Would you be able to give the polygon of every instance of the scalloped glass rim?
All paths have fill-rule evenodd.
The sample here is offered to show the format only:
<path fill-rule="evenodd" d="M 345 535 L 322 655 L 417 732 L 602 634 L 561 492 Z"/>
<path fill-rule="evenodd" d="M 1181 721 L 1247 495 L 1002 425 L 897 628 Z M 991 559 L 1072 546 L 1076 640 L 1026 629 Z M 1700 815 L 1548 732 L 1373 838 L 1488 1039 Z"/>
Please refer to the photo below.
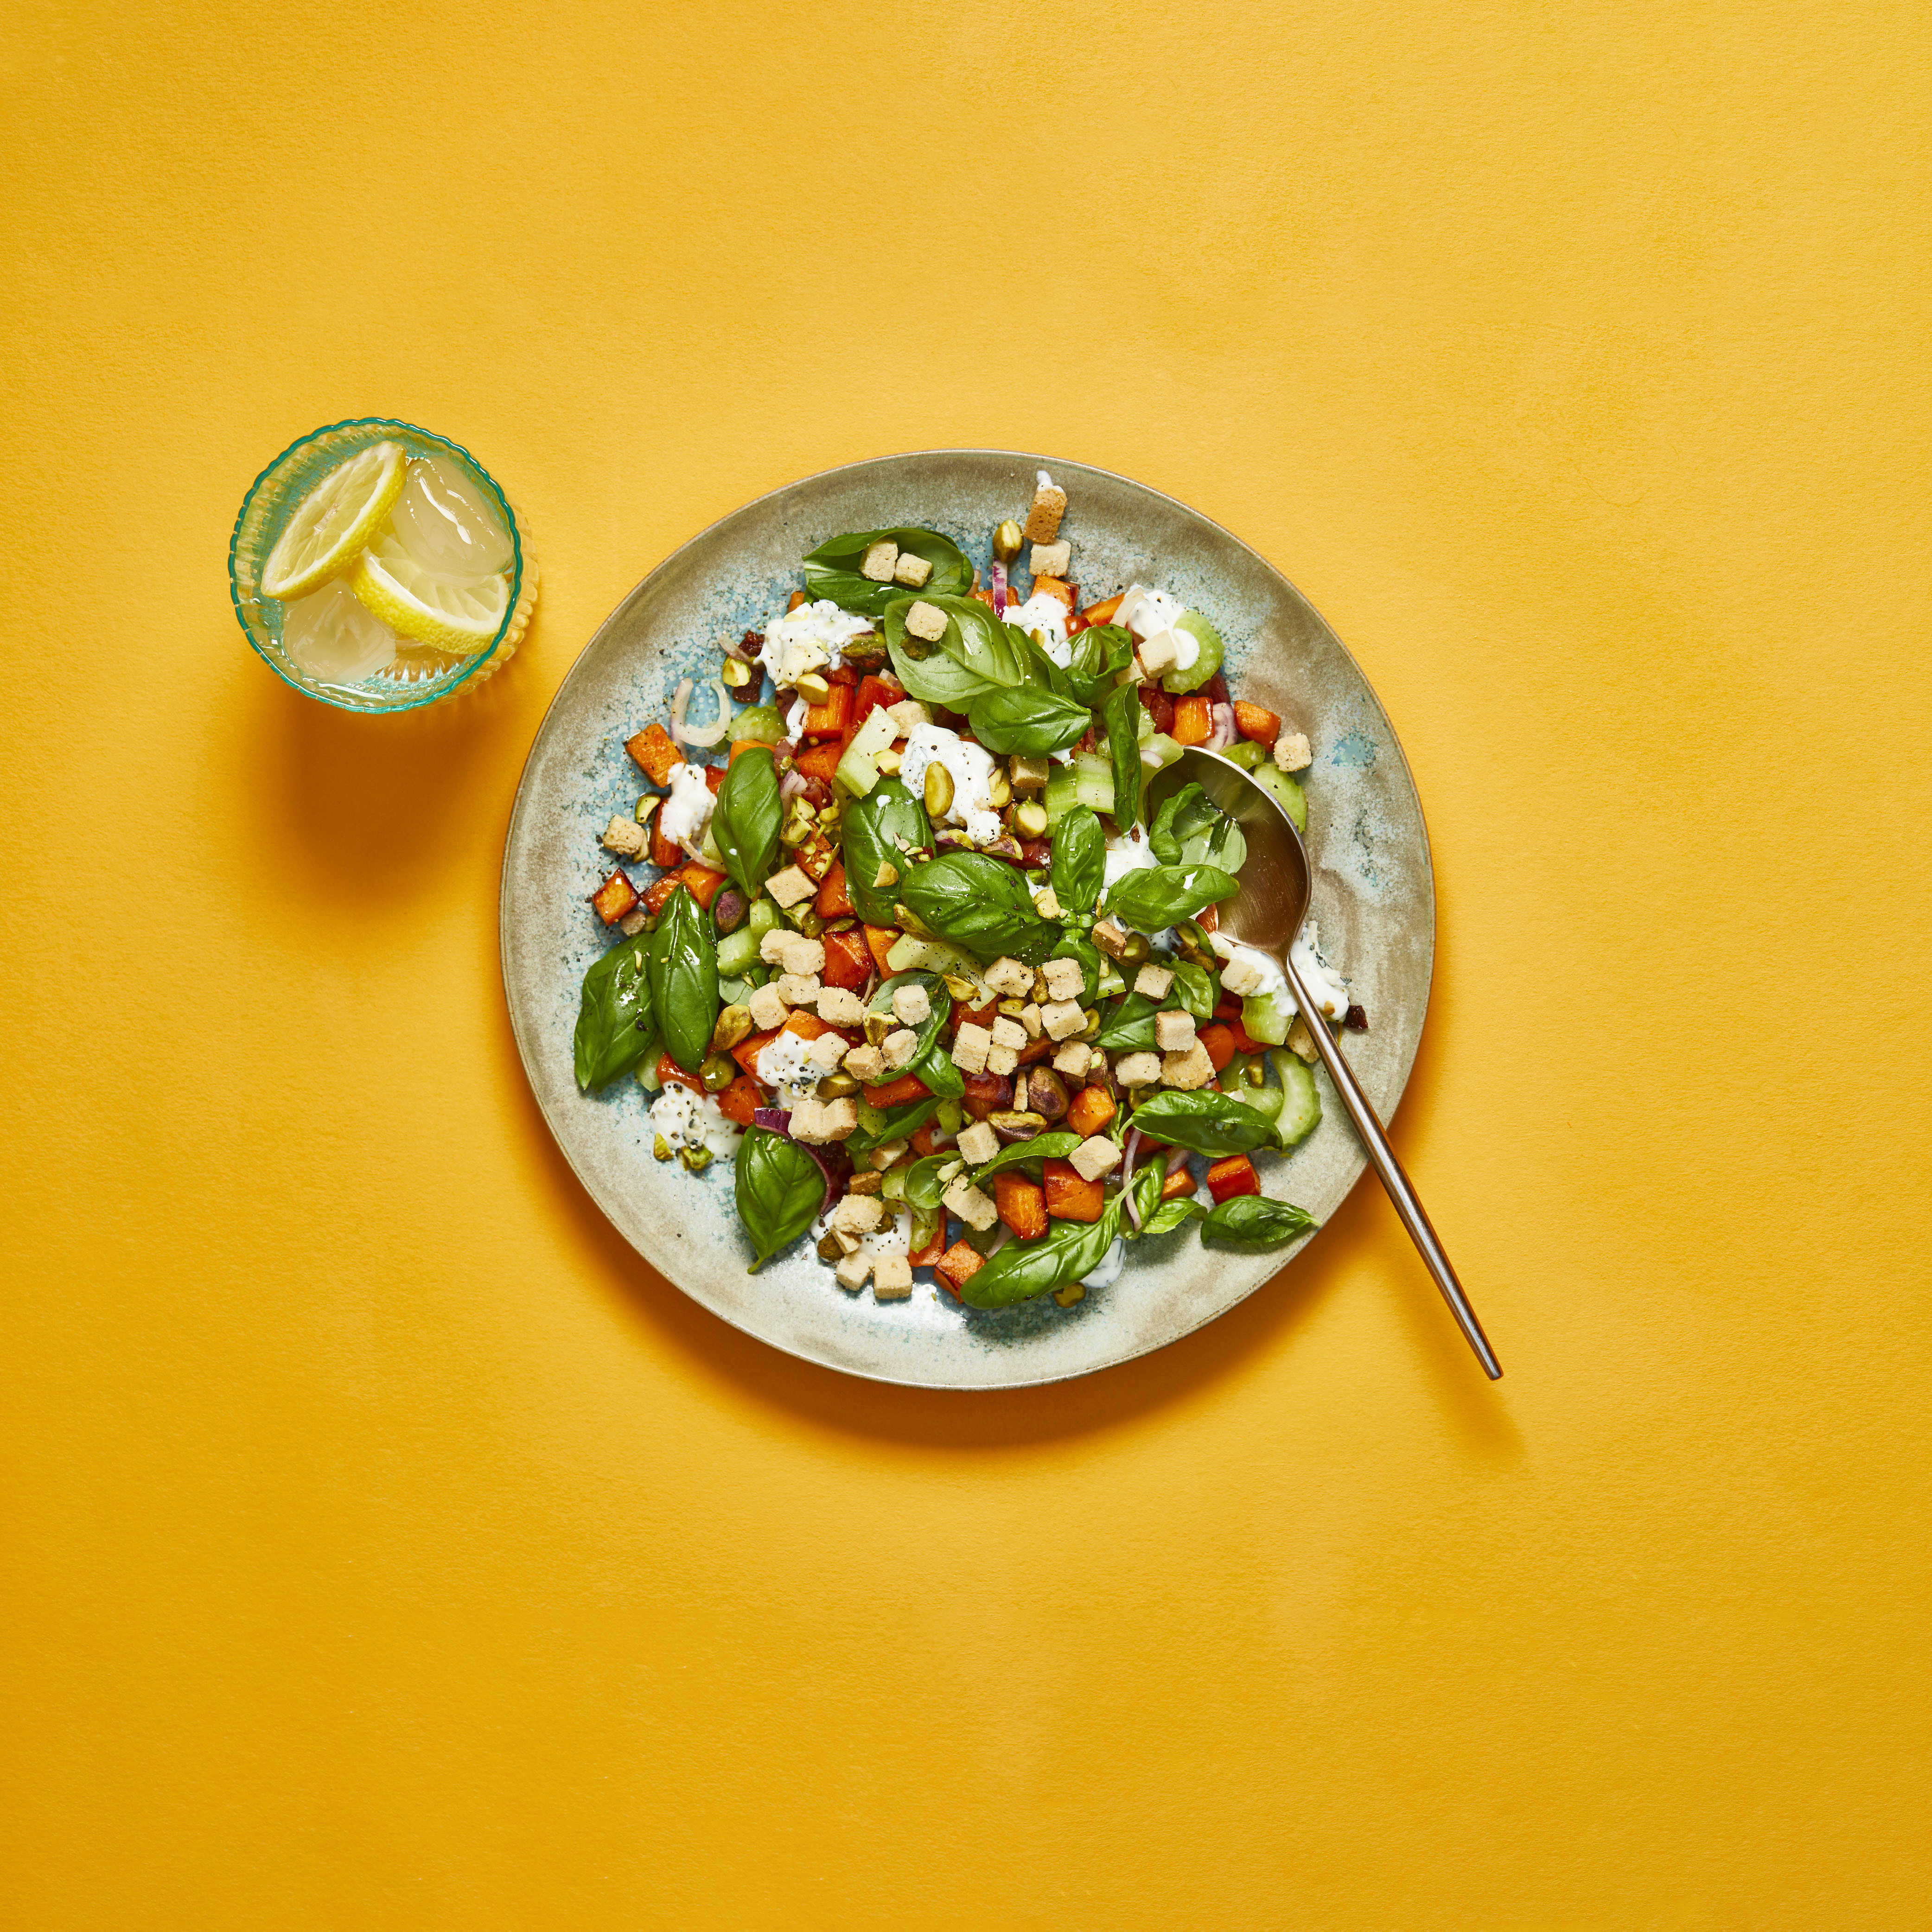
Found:
<path fill-rule="evenodd" d="M 250 646 L 281 680 L 308 698 L 352 712 L 384 714 L 420 707 L 445 699 L 472 678 L 494 659 L 520 616 L 524 575 L 523 534 L 517 514 L 500 485 L 470 451 L 451 440 L 398 418 L 351 418 L 318 428 L 289 445 L 258 474 L 246 492 L 231 536 L 229 557 L 231 602 Z M 259 611 L 263 602 L 255 575 L 243 590 L 242 535 L 259 495 L 285 486 L 301 452 L 325 437 L 358 431 L 392 433 L 416 454 L 452 454 L 483 484 L 501 509 L 513 550 L 509 596 L 502 624 L 490 644 L 458 670 L 425 682 L 397 686 L 394 696 L 320 685 L 305 679 L 285 657 L 274 634 L 250 621 L 249 606 Z M 256 539 L 259 556 L 267 556 L 299 496 L 292 494 L 286 502 L 267 506 Z M 354 446 L 362 447 L 381 438 L 371 434 Z"/>

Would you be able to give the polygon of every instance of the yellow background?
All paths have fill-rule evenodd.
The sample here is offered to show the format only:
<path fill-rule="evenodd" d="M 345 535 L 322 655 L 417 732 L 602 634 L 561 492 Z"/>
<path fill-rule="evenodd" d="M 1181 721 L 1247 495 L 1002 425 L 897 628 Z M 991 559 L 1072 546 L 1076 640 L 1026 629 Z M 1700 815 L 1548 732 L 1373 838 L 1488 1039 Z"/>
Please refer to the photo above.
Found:
<path fill-rule="evenodd" d="M 27 0 L 4 26 L 4 734 L 8 1708 L 0 1818 L 10 1924 L 73 1928 L 1904 1926 L 1932 1922 L 1925 1769 L 1928 812 L 1927 16 L 1907 4 L 1094 7 L 54 5 Z M 748 496 L 838 461 L 910 447 L 994 442 L 1127 471 L 1220 518 L 1285 568 L 1356 650 L 1402 734 L 1435 837 L 1442 930 L 1431 1022 L 1397 1136 L 1510 1372 L 1484 1385 L 1382 1199 L 1364 1188 L 1288 1278 L 1182 1346 L 1075 1386 L 960 1400 L 844 1382 L 743 1340 L 651 1276 L 604 1226 L 552 1149 L 519 1072 L 496 975 L 499 856 L 520 764 L 550 694 L 608 609 L 669 548 Z M 523 507 L 544 573 L 528 647 L 486 690 L 440 713 L 358 722 L 297 698 L 247 652 L 226 602 L 224 545 L 249 479 L 297 434 L 358 413 L 397 414 L 472 446 Z"/>

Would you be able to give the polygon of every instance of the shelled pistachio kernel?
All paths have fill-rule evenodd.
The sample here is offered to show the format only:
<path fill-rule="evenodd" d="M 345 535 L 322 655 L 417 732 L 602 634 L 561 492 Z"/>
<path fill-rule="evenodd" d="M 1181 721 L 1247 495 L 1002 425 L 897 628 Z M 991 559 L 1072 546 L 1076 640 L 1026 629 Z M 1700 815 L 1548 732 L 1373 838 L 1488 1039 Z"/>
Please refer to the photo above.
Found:
<path fill-rule="evenodd" d="M 1257 1088 L 1265 1084 L 1265 1076 L 1262 1064 L 1258 1060 L 1250 1063 L 1244 1070 L 1243 1078 L 1246 1084 Z"/>
<path fill-rule="evenodd" d="M 825 922 L 809 903 L 790 908 L 786 915 L 796 930 L 807 938 L 819 938 L 824 932 Z"/>
<path fill-rule="evenodd" d="M 836 1235 L 828 1232 L 817 1243 L 816 1251 L 820 1258 L 835 1263 L 844 1258 L 844 1250 Z"/>
<path fill-rule="evenodd" d="M 818 1096 L 822 1101 L 848 1097 L 857 1091 L 859 1084 L 855 1077 L 842 1072 L 826 1076 L 818 1083 Z"/>
<path fill-rule="evenodd" d="M 1024 1011 L 1027 1002 L 1018 998 L 1008 996 L 1001 998 L 998 1003 L 997 1010 L 1003 1016 L 1016 1018 Z"/>
<path fill-rule="evenodd" d="M 1090 1040 L 1097 1034 L 1102 1028 L 1100 1011 L 1096 1008 L 1083 1009 L 1085 1016 L 1085 1022 L 1078 1038 Z"/>
<path fill-rule="evenodd" d="M 1042 837 L 1047 830 L 1048 820 L 1045 806 L 1037 800 L 1030 799 L 1022 801 L 1013 807 L 1012 816 L 1012 828 L 1016 835 L 1024 839 L 1030 840 Z"/>
<path fill-rule="evenodd" d="M 1053 1299 L 1060 1306 L 1065 1307 L 1072 1306 L 1084 1298 L 1087 1291 L 1083 1283 L 1075 1282 L 1054 1292 Z"/>
<path fill-rule="evenodd" d="M 953 999 L 971 1004 L 977 1001 L 981 996 L 981 989 L 958 974 L 941 974 L 943 982 Z"/>
<path fill-rule="evenodd" d="M 1018 522 L 1009 519 L 1002 522 L 996 527 L 992 540 L 992 550 L 994 558 L 1001 563 L 1010 563 L 1017 557 L 1024 542 L 1024 530 Z"/>
<path fill-rule="evenodd" d="M 679 1159 L 687 1170 L 693 1173 L 701 1172 L 710 1165 L 713 1156 L 709 1147 L 685 1148 L 679 1151 Z"/>
<path fill-rule="evenodd" d="M 782 842 L 788 846 L 794 846 L 803 843 L 816 830 L 816 818 L 812 808 L 802 799 L 793 801 L 781 833 Z"/>
<path fill-rule="evenodd" d="M 902 757 L 898 749 L 888 748 L 874 755 L 876 767 L 883 776 L 892 776 L 898 775 L 901 767 Z"/>
<path fill-rule="evenodd" d="M 885 1038 L 896 1028 L 896 1021 L 890 1014 L 868 1012 L 863 1022 L 864 1035 L 868 1044 L 875 1047 L 882 1046 Z"/>
<path fill-rule="evenodd" d="M 1145 935 L 1136 932 L 1129 934 L 1119 956 L 1122 964 L 1139 964 L 1146 962 L 1151 951 L 1150 943 Z"/>
<path fill-rule="evenodd" d="M 728 656 L 724 660 L 722 671 L 722 680 L 728 688 L 734 691 L 743 690 L 749 686 L 757 673 L 753 667 L 737 657 Z"/>
<path fill-rule="evenodd" d="M 662 794 L 648 794 L 639 797 L 634 812 L 635 820 L 640 825 L 646 825 L 663 801 Z"/>
<path fill-rule="evenodd" d="M 829 700 L 830 687 L 829 680 L 817 671 L 807 671 L 797 679 L 795 687 L 798 693 L 813 705 L 822 705 Z"/>
<path fill-rule="evenodd" d="M 955 788 L 952 776 L 944 764 L 935 760 L 927 766 L 923 786 L 923 802 L 928 816 L 934 819 L 943 817 L 953 802 Z"/>
<path fill-rule="evenodd" d="M 728 1053 L 748 1037 L 754 1026 L 748 1006 L 735 1004 L 725 1006 L 721 1011 L 710 1042 L 710 1051 L 715 1054 Z"/>
<path fill-rule="evenodd" d="M 663 1135 L 660 1134 L 654 1137 L 653 1154 L 655 1158 L 662 1162 L 672 1159 L 673 1150 L 668 1142 Z"/>
<path fill-rule="evenodd" d="M 1005 770 L 996 765 L 989 776 L 987 782 L 989 801 L 994 809 L 1002 809 L 1011 802 L 1013 794 L 1010 778 Z"/>
<path fill-rule="evenodd" d="M 730 1085 L 736 1072 L 736 1064 L 726 1053 L 714 1052 L 701 1063 L 699 1076 L 707 1093 L 718 1094 Z"/>

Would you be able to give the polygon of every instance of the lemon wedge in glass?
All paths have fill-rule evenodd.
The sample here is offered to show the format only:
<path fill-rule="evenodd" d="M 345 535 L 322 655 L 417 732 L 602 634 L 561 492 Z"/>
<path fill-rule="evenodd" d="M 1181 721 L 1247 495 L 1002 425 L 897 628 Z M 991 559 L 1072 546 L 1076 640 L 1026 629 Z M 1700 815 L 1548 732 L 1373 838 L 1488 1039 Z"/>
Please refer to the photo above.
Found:
<path fill-rule="evenodd" d="M 346 581 L 365 608 L 404 639 L 463 655 L 472 655 L 488 647 L 501 626 L 508 608 L 508 584 L 502 574 L 465 580 L 443 577 L 424 568 L 406 550 L 392 530 L 386 530 L 356 562 Z"/>
<path fill-rule="evenodd" d="M 387 520 L 406 482 L 406 453 L 399 444 L 385 440 L 364 449 L 331 470 L 302 499 L 267 560 L 260 584 L 264 595 L 285 601 L 302 598 L 344 571 Z"/>

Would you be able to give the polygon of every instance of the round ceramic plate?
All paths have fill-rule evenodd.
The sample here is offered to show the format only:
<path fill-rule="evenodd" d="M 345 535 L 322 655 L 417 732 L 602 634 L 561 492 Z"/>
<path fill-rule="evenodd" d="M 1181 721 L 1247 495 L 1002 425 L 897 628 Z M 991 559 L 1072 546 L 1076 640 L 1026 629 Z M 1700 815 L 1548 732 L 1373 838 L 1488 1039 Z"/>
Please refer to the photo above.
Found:
<path fill-rule="evenodd" d="M 598 838 L 613 814 L 630 817 L 644 784 L 622 741 L 667 711 L 680 678 L 716 676 L 721 641 L 764 626 L 799 585 L 802 555 L 839 532 L 914 524 L 942 530 L 986 569 L 994 525 L 1024 512 L 1041 466 L 1066 490 L 1074 576 L 1090 602 L 1140 580 L 1208 614 L 1227 644 L 1230 687 L 1308 734 L 1315 761 L 1306 778 L 1319 947 L 1369 1015 L 1368 1030 L 1343 1036 L 1351 1062 L 1384 1119 L 1400 1099 L 1420 1041 L 1433 956 L 1433 877 L 1419 800 L 1392 727 L 1364 676 L 1334 633 L 1285 577 L 1238 538 L 1182 503 L 1118 476 L 1073 463 L 1000 451 L 940 451 L 875 459 L 804 479 L 736 510 L 665 560 L 628 595 L 593 638 L 563 682 L 538 733 L 514 804 L 500 900 L 502 971 L 515 1036 L 536 1098 L 565 1156 L 604 1214 L 662 1276 L 736 1327 L 801 1358 L 865 1378 L 943 1388 L 1010 1388 L 1086 1374 L 1166 1345 L 1222 1314 L 1276 1275 L 1299 1250 L 1251 1256 L 1204 1250 L 1192 1228 L 1131 1244 L 1120 1278 L 1066 1309 L 1048 1296 L 1001 1312 L 965 1309 L 922 1274 L 910 1300 L 884 1304 L 842 1292 L 805 1241 L 756 1273 L 732 1204 L 732 1164 L 718 1161 L 700 1178 L 652 1158 L 646 1093 L 632 1079 L 588 1096 L 575 1088 L 572 1045 L 582 976 L 608 940 L 586 901 L 611 865 Z M 1327 1222 L 1366 1165 L 1325 1076 L 1317 1071 L 1325 1113 L 1317 1130 L 1288 1155 L 1260 1157 L 1263 1189 Z M 712 712 L 700 694 L 689 714 L 700 725 Z"/>

